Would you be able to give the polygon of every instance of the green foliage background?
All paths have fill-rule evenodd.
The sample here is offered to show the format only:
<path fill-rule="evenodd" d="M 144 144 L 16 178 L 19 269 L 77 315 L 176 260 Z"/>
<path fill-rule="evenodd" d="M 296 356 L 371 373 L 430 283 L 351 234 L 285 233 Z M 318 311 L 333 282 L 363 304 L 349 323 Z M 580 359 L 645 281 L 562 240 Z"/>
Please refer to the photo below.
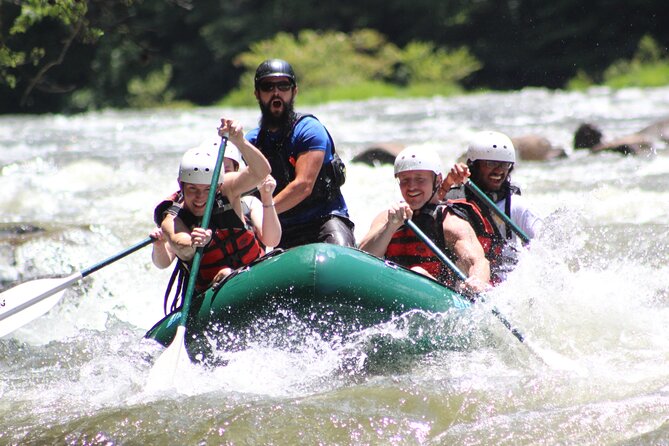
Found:
<path fill-rule="evenodd" d="M 0 113 L 73 112 L 109 107 L 150 107 L 167 105 L 252 104 L 253 100 L 250 73 L 263 58 L 282 57 L 294 64 L 300 81 L 300 101 L 321 101 L 386 96 L 432 95 L 483 89 L 515 89 L 527 86 L 582 88 L 597 82 L 617 87 L 629 85 L 665 85 L 669 83 L 667 56 L 669 12 L 659 0 L 592 0 L 558 0 L 551 2 L 532 0 L 411 0 L 381 0 L 323 2 L 312 0 L 26 0 L 0 0 Z"/>
<path fill-rule="evenodd" d="M 464 47 L 452 52 L 437 48 L 430 42 L 411 42 L 402 50 L 377 31 L 370 29 L 360 29 L 347 34 L 339 31 L 326 31 L 302 30 L 296 36 L 286 33 L 279 33 L 273 38 L 253 43 L 250 49 L 236 57 L 234 63 L 244 69 L 239 86 L 226 96 L 223 102 L 230 105 L 252 105 L 254 101 L 253 90 L 255 68 L 270 55 L 290 61 L 298 76 L 301 100 L 308 103 L 342 99 L 362 99 L 374 96 L 396 96 L 416 94 L 421 90 L 435 94 L 458 91 L 457 83 L 480 68 L 480 64 Z"/>

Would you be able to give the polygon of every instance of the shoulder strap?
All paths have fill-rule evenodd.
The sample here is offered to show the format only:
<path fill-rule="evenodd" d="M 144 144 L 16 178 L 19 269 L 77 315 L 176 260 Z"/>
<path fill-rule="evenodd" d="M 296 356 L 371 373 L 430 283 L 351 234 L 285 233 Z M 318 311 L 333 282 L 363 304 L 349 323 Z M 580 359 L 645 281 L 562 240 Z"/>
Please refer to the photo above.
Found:
<path fill-rule="evenodd" d="M 200 219 L 189 211 L 185 209 L 180 206 L 174 206 L 170 207 L 169 211 L 170 210 L 176 211 L 176 216 L 181 219 L 184 224 L 189 228 L 198 225 Z"/>
<path fill-rule="evenodd" d="M 509 188 L 509 191 L 506 197 L 505 204 L 505 213 L 510 219 L 511 217 L 511 198 L 513 194 L 513 192 L 511 188 Z M 510 225 L 506 224 L 505 225 L 505 231 L 506 239 L 511 239 L 513 235 L 512 232 Z"/>
<path fill-rule="evenodd" d="M 158 204 L 154 210 L 154 221 L 159 227 L 162 223 L 165 213 L 173 209 L 177 205 L 181 202 L 182 198 L 181 192 L 177 191 Z"/>
<path fill-rule="evenodd" d="M 432 238 L 435 243 L 442 248 L 445 248 L 445 242 L 442 225 L 445 217 L 445 210 L 447 206 L 443 204 L 425 204 L 412 218 L 419 227 L 423 224 L 430 227 L 425 227 L 424 229 L 429 237 Z M 424 220 L 428 218 L 428 222 Z"/>
<path fill-rule="evenodd" d="M 463 198 L 463 199 L 448 200 L 447 206 L 459 217 L 469 222 L 474 229 L 478 236 L 484 233 L 491 237 L 495 237 L 500 238 L 499 230 L 493 222 L 492 218 L 489 212 L 484 212 L 477 203 Z"/>
<path fill-rule="evenodd" d="M 448 190 L 444 198 L 445 201 L 452 200 L 462 199 L 466 198 L 464 186 L 455 186 Z"/>
<path fill-rule="evenodd" d="M 296 116 L 297 117 L 294 123 L 288 136 L 292 136 L 295 128 L 300 121 L 307 117 L 310 117 L 314 119 L 319 122 L 321 121 L 313 114 L 305 114 L 297 113 Z M 334 140 L 325 126 L 323 126 L 330 141 L 332 149 L 332 153 L 334 157 L 336 152 Z"/>

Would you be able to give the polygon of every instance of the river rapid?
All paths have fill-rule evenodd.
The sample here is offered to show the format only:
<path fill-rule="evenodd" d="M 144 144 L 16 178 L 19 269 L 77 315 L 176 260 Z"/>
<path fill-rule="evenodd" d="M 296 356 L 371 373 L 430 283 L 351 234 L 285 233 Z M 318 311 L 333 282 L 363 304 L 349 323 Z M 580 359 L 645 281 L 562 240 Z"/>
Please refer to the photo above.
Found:
<path fill-rule="evenodd" d="M 359 333 L 353 340 L 337 343 L 295 330 L 287 330 L 281 342 L 251 344 L 248 349 L 229 355 L 227 367 L 198 368 L 177 377 L 176 388 L 157 393 L 146 388 L 150 368 L 163 348 L 142 336 L 162 315 L 163 292 L 171 271 L 154 268 L 148 247 L 98 271 L 69 288 L 57 306 L 41 318 L 0 339 L 0 444 L 140 445 L 295 444 L 448 445 L 669 445 L 669 158 L 665 144 L 658 145 L 657 155 L 640 157 L 572 152 L 573 132 L 583 120 L 598 124 L 607 138 L 629 134 L 669 115 L 669 88 L 620 90 L 594 89 L 580 94 L 536 89 L 441 98 L 334 103 L 297 109 L 316 114 L 330 131 L 347 166 L 348 178 L 343 188 L 359 241 L 378 212 L 400 196 L 389 165 L 374 167 L 350 162 L 353 155 L 378 142 L 433 145 L 447 166 L 465 151 L 468 138 L 479 129 L 501 130 L 513 137 L 536 132 L 567 150 L 569 157 L 547 162 L 518 162 L 512 176 L 533 209 L 545 217 L 546 230 L 525 253 L 509 280 L 491 292 L 487 299 L 522 329 L 534 351 L 517 341 L 483 305 L 475 306 L 464 316 L 470 341 L 467 348 L 412 349 L 414 330 L 405 328 L 417 320 L 425 327 L 448 327 L 447 315 L 413 314 Z M 201 108 L 188 110 L 106 111 L 78 115 L 0 116 L 0 279 L 3 289 L 18 282 L 80 271 L 144 239 L 152 227 L 152 207 L 177 187 L 176 176 L 181 153 L 215 133 L 221 115 L 240 120 L 249 131 L 258 122 L 258 109 Z"/>

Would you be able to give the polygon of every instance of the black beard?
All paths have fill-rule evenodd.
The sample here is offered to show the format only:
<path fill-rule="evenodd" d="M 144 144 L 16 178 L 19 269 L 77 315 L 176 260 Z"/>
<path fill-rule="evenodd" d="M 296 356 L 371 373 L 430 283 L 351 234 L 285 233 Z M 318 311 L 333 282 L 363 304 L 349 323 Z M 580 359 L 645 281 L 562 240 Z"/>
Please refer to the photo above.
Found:
<path fill-rule="evenodd" d="M 271 113 L 270 106 L 271 101 L 264 105 L 260 100 L 258 101 L 262 115 L 260 121 L 260 126 L 264 128 L 277 128 L 285 130 L 290 128 L 295 119 L 294 104 L 293 100 L 284 103 L 284 110 L 278 117 Z"/>
<path fill-rule="evenodd" d="M 483 184 L 480 174 L 478 165 L 479 159 L 473 163 L 469 162 L 467 163 L 471 174 L 471 178 L 475 184 L 479 186 Z M 505 180 L 502 184 L 501 189 L 497 192 L 505 193 L 509 186 L 511 182 L 511 174 L 515 166 L 512 166 L 507 173 Z M 490 194 L 493 191 L 486 191 L 485 192 Z"/>

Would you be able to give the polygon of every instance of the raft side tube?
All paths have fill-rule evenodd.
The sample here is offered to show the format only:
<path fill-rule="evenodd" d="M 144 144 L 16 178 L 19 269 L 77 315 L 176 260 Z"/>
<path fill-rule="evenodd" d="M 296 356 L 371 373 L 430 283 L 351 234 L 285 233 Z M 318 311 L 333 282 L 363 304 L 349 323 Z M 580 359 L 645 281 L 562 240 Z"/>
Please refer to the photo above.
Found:
<path fill-rule="evenodd" d="M 191 336 L 202 334 L 214 324 L 226 328 L 241 327 L 255 319 L 271 316 L 277 308 L 289 308 L 297 314 L 308 316 L 320 311 L 336 312 L 340 321 L 350 321 L 350 327 L 371 326 L 389 320 L 393 317 L 415 309 L 431 312 L 443 312 L 453 309 L 462 310 L 470 305 L 466 298 L 436 281 L 392 263 L 383 260 L 357 249 L 322 243 L 293 248 L 243 269 L 217 288 L 212 288 L 193 299 L 193 314 L 188 323 L 187 330 Z M 178 326 L 180 311 L 178 309 L 153 326 L 145 336 L 168 346 Z"/>

